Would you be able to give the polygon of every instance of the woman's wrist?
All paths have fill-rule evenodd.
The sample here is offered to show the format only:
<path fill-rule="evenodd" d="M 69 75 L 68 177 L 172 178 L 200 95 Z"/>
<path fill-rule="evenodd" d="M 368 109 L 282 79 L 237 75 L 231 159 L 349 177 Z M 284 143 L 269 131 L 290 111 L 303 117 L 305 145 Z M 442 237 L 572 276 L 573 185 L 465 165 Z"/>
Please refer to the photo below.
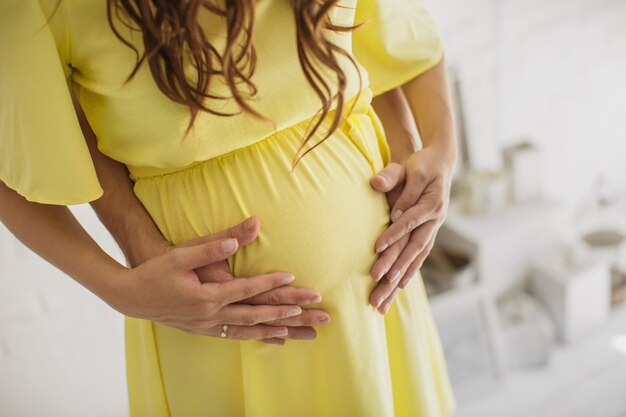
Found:
<path fill-rule="evenodd" d="M 456 145 L 451 138 L 429 141 L 424 145 L 424 149 L 428 149 L 437 157 L 439 162 L 449 173 L 453 172 L 456 164 L 457 156 L 457 150 Z"/>

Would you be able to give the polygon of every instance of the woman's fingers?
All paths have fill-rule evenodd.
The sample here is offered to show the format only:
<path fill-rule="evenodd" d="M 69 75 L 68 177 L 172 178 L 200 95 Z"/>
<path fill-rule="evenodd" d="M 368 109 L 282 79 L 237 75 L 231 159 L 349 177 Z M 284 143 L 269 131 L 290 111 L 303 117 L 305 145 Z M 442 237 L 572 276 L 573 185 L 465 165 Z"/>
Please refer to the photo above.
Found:
<path fill-rule="evenodd" d="M 392 291 L 390 295 L 383 301 L 378 309 L 379 313 L 383 314 L 387 313 L 396 295 L 400 288 L 399 286 L 396 286 Z"/>
<path fill-rule="evenodd" d="M 250 326 L 263 323 L 264 324 L 277 322 L 278 320 L 285 319 L 300 315 L 303 311 L 301 307 L 292 305 L 280 306 L 270 306 L 262 305 L 256 306 L 240 304 L 232 304 L 221 308 L 219 316 L 219 320 L 224 323 Z"/>
<path fill-rule="evenodd" d="M 408 269 L 409 265 L 424 251 L 431 240 L 436 231 L 436 223 L 434 220 L 430 220 L 419 227 L 411 233 L 402 238 L 408 237 L 408 243 L 390 268 L 387 276 L 392 277 L 391 281 L 396 281 L 392 278 L 400 279 Z"/>
<path fill-rule="evenodd" d="M 435 236 L 432 236 L 431 240 L 428 243 L 425 248 L 416 258 L 411 264 L 402 278 L 398 286 L 403 289 L 414 276 L 416 271 L 421 268 L 425 260 L 430 253 L 434 245 L 435 241 Z"/>
<path fill-rule="evenodd" d="M 437 208 L 432 206 L 429 201 L 421 201 L 409 209 L 397 220 L 378 238 L 375 244 L 375 249 L 378 254 L 399 240 L 405 235 L 410 233 L 424 223 L 437 217 L 438 213 Z"/>
<path fill-rule="evenodd" d="M 392 292 L 397 286 L 397 282 L 391 283 L 389 280 L 385 279 L 379 281 L 379 282 L 370 295 L 370 303 L 375 309 L 379 309 L 384 301 Z"/>
<path fill-rule="evenodd" d="M 316 290 L 305 288 L 299 288 L 288 286 L 277 288 L 242 301 L 241 303 L 258 305 L 262 304 L 271 305 L 280 305 L 293 304 L 302 305 L 318 303 L 322 299 L 320 294 Z"/>
<path fill-rule="evenodd" d="M 372 177 L 370 182 L 373 188 L 377 191 L 386 193 L 389 192 L 405 181 L 405 169 L 403 165 L 393 162 L 392 162 Z"/>

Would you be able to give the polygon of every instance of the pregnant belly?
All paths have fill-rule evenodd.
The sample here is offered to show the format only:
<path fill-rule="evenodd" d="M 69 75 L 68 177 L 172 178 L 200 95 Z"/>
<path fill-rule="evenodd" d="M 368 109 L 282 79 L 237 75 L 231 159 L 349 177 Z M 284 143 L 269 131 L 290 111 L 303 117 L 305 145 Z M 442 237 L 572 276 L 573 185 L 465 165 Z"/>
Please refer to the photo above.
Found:
<path fill-rule="evenodd" d="M 367 307 L 369 294 L 374 284 L 368 274 L 375 260 L 374 242 L 388 225 L 389 209 L 385 196 L 373 190 L 369 183 L 373 172 L 372 157 L 380 165 L 380 154 L 363 152 L 372 149 L 372 141 L 376 141 L 374 129 L 360 131 L 357 136 L 353 130 L 338 130 L 329 138 L 301 159 L 295 169 L 290 172 L 292 158 L 301 142 L 304 126 L 296 124 L 257 143 L 171 174 L 140 179 L 135 183 L 135 192 L 168 240 L 175 244 L 200 236 L 226 229 L 252 215 L 260 217 L 261 229 L 257 239 L 237 252 L 229 261 L 233 274 L 243 277 L 278 271 L 291 272 L 296 278 L 293 285 L 314 288 L 323 295 L 322 306 L 332 314 L 341 306 Z"/>

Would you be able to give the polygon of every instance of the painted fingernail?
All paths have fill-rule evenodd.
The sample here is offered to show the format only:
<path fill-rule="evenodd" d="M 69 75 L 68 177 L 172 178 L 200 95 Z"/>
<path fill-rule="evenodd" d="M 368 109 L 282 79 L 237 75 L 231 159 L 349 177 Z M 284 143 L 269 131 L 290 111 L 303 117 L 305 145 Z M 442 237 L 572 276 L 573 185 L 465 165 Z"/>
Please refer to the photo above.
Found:
<path fill-rule="evenodd" d="M 390 282 L 391 283 L 395 283 L 400 277 L 401 271 L 395 271 L 391 277 Z"/>
<path fill-rule="evenodd" d="M 403 211 L 399 209 L 396 209 L 392 214 L 391 219 L 394 223 L 403 213 Z"/>
<path fill-rule="evenodd" d="M 228 253 L 234 250 L 236 246 L 236 239 L 232 238 L 228 238 L 230 239 L 226 239 L 221 242 L 221 248 L 224 253 Z"/>
<path fill-rule="evenodd" d="M 387 243 L 382 243 L 377 246 L 375 250 L 376 250 L 377 253 L 379 253 L 386 249 L 388 247 Z"/>
<path fill-rule="evenodd" d="M 296 306 L 291 308 L 287 311 L 287 317 L 293 317 L 301 314 L 302 313 L 302 309 L 301 308 Z"/>
<path fill-rule="evenodd" d="M 386 314 L 389 310 L 391 303 L 389 303 L 384 307 L 383 314 Z"/>
<path fill-rule="evenodd" d="M 284 337 L 288 335 L 288 329 L 284 327 L 282 328 L 280 328 L 273 331 L 272 336 L 273 337 Z"/>
<path fill-rule="evenodd" d="M 320 324 L 326 324 L 330 323 L 330 319 L 329 317 L 325 317 L 321 319 L 317 322 Z"/>
<path fill-rule="evenodd" d="M 381 296 L 381 297 L 377 299 L 375 305 L 375 309 L 378 309 L 384 300 L 384 297 Z"/>

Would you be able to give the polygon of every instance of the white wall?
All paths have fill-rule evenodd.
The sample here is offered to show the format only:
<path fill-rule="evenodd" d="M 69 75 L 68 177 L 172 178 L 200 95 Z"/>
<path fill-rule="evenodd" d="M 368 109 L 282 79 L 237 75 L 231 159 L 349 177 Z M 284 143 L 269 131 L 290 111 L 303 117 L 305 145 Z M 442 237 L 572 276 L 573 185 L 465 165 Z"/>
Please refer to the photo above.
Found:
<path fill-rule="evenodd" d="M 544 154 L 545 193 L 562 200 L 575 202 L 582 198 L 596 175 L 601 173 L 624 188 L 626 172 L 626 2 L 618 0 L 478 0 L 471 2 L 459 0 L 429 0 L 433 14 L 440 25 L 446 44 L 448 62 L 457 67 L 462 81 L 470 139 L 476 144 L 472 157 L 481 167 L 497 166 L 498 148 L 527 137 L 539 145 Z M 122 318 L 105 304 L 22 247 L 0 225 L 0 415 L 16 417 L 37 416 L 62 417 L 85 416 L 119 417 L 126 414 Z M 76 208 L 86 225 L 109 252 L 120 258 L 116 248 L 87 206 Z"/>
<path fill-rule="evenodd" d="M 431 10 L 441 29 L 447 46 L 448 63 L 457 67 L 462 83 L 469 139 L 475 143 L 473 157 L 479 166 L 494 167 L 494 150 L 527 138 L 538 146 L 543 153 L 544 191 L 549 197 L 576 204 L 586 197 L 595 179 L 600 175 L 621 189 L 626 190 L 626 166 L 623 162 L 626 151 L 626 19 L 626 2 L 618 0 L 480 0 L 469 2 L 458 0 L 430 0 Z"/>
<path fill-rule="evenodd" d="M 21 244 L 0 224 L 0 416 L 23 417 L 121 417 L 127 415 L 122 316 L 81 286 L 31 252 Z M 112 256 L 122 259 L 115 245 L 88 206 L 78 206 L 73 209 L 83 224 Z"/>

